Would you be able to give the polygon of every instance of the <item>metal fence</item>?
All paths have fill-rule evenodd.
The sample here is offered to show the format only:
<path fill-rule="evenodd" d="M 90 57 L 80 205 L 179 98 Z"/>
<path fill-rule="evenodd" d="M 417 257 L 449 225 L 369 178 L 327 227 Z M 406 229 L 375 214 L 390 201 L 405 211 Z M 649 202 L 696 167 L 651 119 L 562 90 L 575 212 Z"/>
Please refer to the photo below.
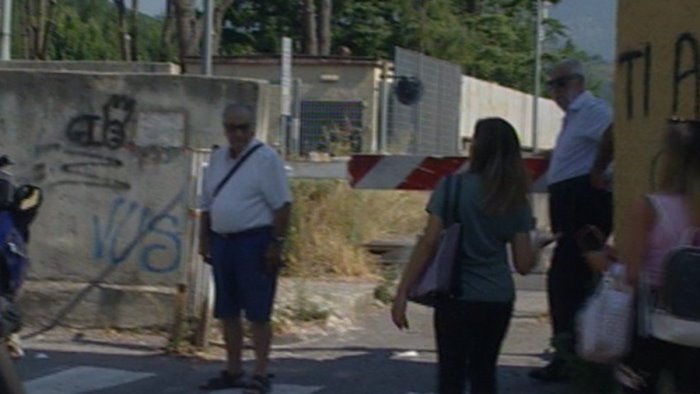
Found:
<path fill-rule="evenodd" d="M 386 127 L 386 150 L 393 153 L 426 154 L 452 155 L 458 153 L 459 141 L 459 112 L 460 108 L 462 75 L 460 66 L 412 51 L 397 47 L 395 54 L 395 77 L 413 77 L 418 79 L 422 86 L 422 94 L 419 101 L 411 105 L 405 105 L 399 102 L 395 94 L 391 93 L 388 103 L 389 107 L 384 116 L 387 116 Z"/>
<path fill-rule="evenodd" d="M 195 219 L 191 227 L 189 236 L 190 254 L 189 258 L 190 264 L 186 273 L 187 277 L 186 281 L 188 290 L 187 308 L 185 312 L 188 318 L 195 318 L 200 326 L 195 327 L 195 345 L 206 347 L 208 342 L 208 336 L 212 319 L 212 314 L 214 291 L 210 265 L 204 263 L 199 253 L 199 212 L 197 205 L 202 193 L 202 181 L 204 171 L 209 162 L 210 150 L 202 149 L 192 152 L 191 175 L 192 179 L 189 200 L 192 205 L 190 211 Z"/>
<path fill-rule="evenodd" d="M 312 151 L 331 153 L 335 155 L 344 155 L 362 152 L 363 134 L 363 103 L 359 101 L 314 101 L 306 100 L 301 102 L 300 119 L 300 153 L 304 155 Z"/>

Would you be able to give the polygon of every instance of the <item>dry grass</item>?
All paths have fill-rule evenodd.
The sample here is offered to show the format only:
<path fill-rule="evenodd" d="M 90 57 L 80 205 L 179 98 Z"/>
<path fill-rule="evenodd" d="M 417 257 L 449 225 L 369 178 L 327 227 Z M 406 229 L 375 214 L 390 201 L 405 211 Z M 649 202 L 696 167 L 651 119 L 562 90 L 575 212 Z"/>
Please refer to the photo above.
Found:
<path fill-rule="evenodd" d="M 327 180 L 293 180 L 292 185 L 295 201 L 286 255 L 288 263 L 288 275 L 320 277 L 326 276 L 365 277 L 374 276 L 376 272 L 376 258 L 363 249 L 362 244 L 379 238 L 417 234 L 425 224 L 426 217 L 424 209 L 428 197 L 428 193 L 418 192 L 384 191 L 364 191 L 351 189 L 345 181 Z"/>

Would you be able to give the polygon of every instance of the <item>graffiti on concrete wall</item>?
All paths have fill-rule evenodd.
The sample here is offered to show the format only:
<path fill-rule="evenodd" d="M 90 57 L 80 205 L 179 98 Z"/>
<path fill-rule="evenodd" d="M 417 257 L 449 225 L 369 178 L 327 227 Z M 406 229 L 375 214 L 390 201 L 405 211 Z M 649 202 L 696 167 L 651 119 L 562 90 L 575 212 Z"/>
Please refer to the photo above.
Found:
<path fill-rule="evenodd" d="M 69 120 L 63 134 L 65 143 L 36 144 L 35 151 L 40 160 L 34 167 L 34 182 L 47 182 L 48 186 L 57 187 L 79 185 L 121 191 L 130 190 L 132 186 L 128 179 L 131 174 L 123 170 L 124 162 L 130 156 L 135 158 L 140 167 L 148 165 L 161 165 L 170 163 L 182 155 L 184 147 L 185 121 L 184 111 L 137 112 L 137 100 L 129 95 L 115 94 L 108 98 L 101 108 L 101 114 L 89 113 L 78 114 Z M 58 155 L 47 156 L 56 151 Z"/>
<path fill-rule="evenodd" d="M 71 119 L 66 129 L 65 133 L 68 140 L 72 143 L 82 147 L 95 147 L 104 146 L 110 149 L 117 149 L 123 146 L 127 140 L 127 126 L 132 118 L 136 107 L 136 100 L 131 97 L 124 95 L 112 95 L 102 107 L 103 112 L 101 117 L 94 114 L 81 114 Z"/>
<path fill-rule="evenodd" d="M 650 109 L 654 105 L 652 91 L 652 67 L 655 62 L 667 60 L 654 56 L 654 49 L 651 43 L 646 43 L 640 48 L 628 50 L 619 55 L 618 64 L 624 67 L 625 85 L 625 101 L 627 118 L 631 119 L 637 117 L 640 111 L 644 117 L 649 117 Z M 695 118 L 700 118 L 700 50 L 696 36 L 691 33 L 682 33 L 677 36 L 674 43 L 674 54 L 672 60 L 672 75 L 668 75 L 672 88 L 672 96 L 670 114 L 677 114 L 680 108 L 680 98 L 685 90 L 691 91 L 693 109 Z M 641 104 L 636 102 L 635 98 L 642 96 Z M 640 79 L 635 70 L 641 70 L 642 75 Z"/>
<path fill-rule="evenodd" d="M 624 88 L 624 100 L 626 116 L 629 121 L 639 117 L 648 118 L 653 110 L 661 108 L 665 115 L 673 117 L 678 115 L 682 112 L 687 112 L 689 117 L 700 119 L 700 45 L 695 34 L 688 32 L 682 32 L 674 37 L 673 41 L 668 42 L 666 48 L 673 48 L 672 56 L 659 56 L 658 43 L 656 48 L 651 42 L 646 42 L 636 48 L 632 48 L 621 53 L 618 58 L 618 64 L 622 69 Z M 663 155 L 664 149 L 659 147 L 652 156 L 649 177 L 649 190 L 655 190 L 658 186 L 657 171 Z M 672 88 L 667 94 L 659 94 L 660 83 Z M 663 79 L 659 82 L 654 71 L 659 69 L 668 70 L 663 73 L 659 73 Z"/>
<path fill-rule="evenodd" d="M 151 273 L 169 273 L 177 270 L 181 264 L 182 256 L 182 241 L 181 236 L 183 225 L 180 219 L 173 211 L 183 200 L 185 192 L 181 192 L 159 210 L 155 210 L 138 202 L 121 197 L 114 199 L 111 205 L 109 213 L 105 216 L 94 215 L 92 219 L 94 238 L 93 256 L 96 260 L 115 265 L 119 265 L 134 258 L 137 262 L 140 268 Z"/>

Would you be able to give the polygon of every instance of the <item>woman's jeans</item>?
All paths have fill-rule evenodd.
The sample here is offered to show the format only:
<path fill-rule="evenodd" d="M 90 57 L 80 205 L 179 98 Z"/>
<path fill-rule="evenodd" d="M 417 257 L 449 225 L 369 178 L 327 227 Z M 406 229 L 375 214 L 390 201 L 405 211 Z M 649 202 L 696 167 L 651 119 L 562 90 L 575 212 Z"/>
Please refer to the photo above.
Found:
<path fill-rule="evenodd" d="M 513 303 L 483 302 L 475 302 L 461 301 L 451 298 L 438 301 L 435 307 L 434 322 L 438 354 L 438 394 L 463 394 L 466 387 L 466 379 L 469 378 L 471 385 L 471 394 L 486 394 L 497 393 L 496 372 L 496 364 L 501 345 L 508 328 L 513 308 Z"/>

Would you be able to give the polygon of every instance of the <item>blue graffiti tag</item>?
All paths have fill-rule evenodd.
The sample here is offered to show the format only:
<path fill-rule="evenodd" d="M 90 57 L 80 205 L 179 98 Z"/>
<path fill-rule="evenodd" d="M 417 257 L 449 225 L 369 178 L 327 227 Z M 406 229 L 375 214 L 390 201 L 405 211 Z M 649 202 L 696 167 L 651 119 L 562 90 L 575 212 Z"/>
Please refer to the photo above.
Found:
<path fill-rule="evenodd" d="M 182 254 L 182 241 L 180 235 L 180 219 L 171 213 L 175 206 L 183 200 L 185 194 L 181 192 L 167 204 L 159 212 L 155 212 L 151 209 L 135 201 L 128 201 L 123 197 L 119 197 L 114 200 L 105 226 L 103 227 L 100 218 L 95 215 L 92 219 L 94 234 L 94 244 L 93 255 L 96 260 L 104 260 L 115 265 L 122 264 L 138 249 L 139 263 L 141 268 L 152 273 L 168 273 L 177 270 L 181 264 Z M 157 259 L 158 255 L 166 255 L 169 250 L 172 254 L 172 258 L 164 263 L 161 259 Z M 147 242 L 153 235 L 161 238 L 160 242 Z M 124 237 L 128 237 L 133 234 L 126 244 L 121 245 Z M 136 231 L 130 231 L 130 226 L 136 225 Z"/>

